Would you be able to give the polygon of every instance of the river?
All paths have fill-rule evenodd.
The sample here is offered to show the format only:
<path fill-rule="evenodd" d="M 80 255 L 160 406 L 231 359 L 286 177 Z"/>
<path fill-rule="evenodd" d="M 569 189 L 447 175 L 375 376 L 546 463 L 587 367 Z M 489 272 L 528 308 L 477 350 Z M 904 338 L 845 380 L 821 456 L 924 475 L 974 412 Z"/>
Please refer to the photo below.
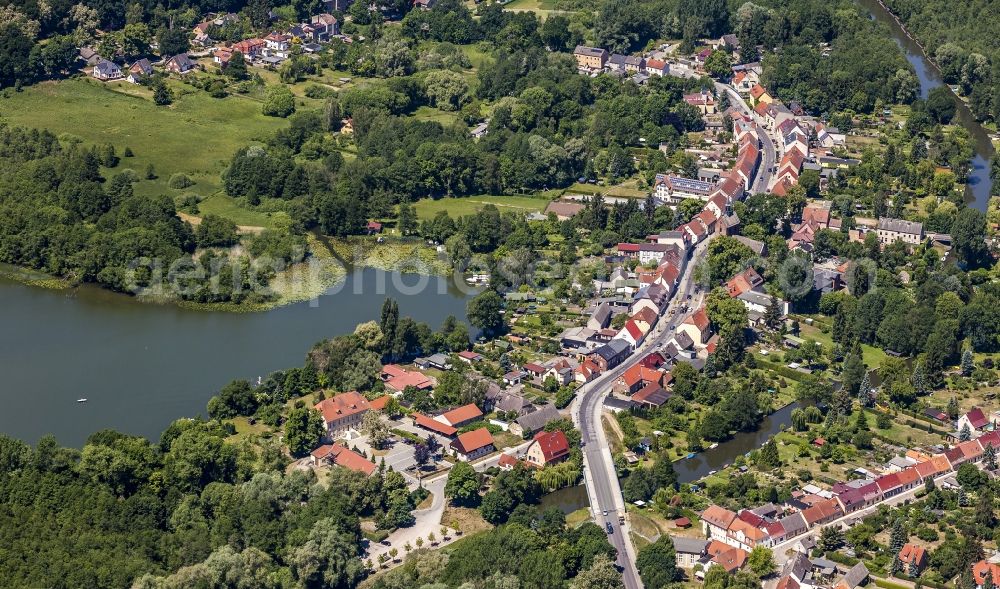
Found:
<path fill-rule="evenodd" d="M 990 161 L 994 154 L 994 147 L 986 131 L 976 120 L 967 105 L 952 92 L 952 97 L 956 104 L 956 122 L 968 130 L 974 142 L 975 153 L 972 163 L 972 168 L 967 185 L 967 199 L 977 209 L 985 211 L 989 202 L 992 185 L 990 177 Z M 908 35 L 888 10 L 880 4 L 879 0 L 856 0 L 859 4 L 871 14 L 874 19 L 885 24 L 889 29 L 894 40 L 902 48 L 907 59 L 912 64 L 920 83 L 920 96 L 926 99 L 931 89 L 945 84 L 938 69 L 927 57 L 918 43 Z"/>
<path fill-rule="evenodd" d="M 738 433 L 731 439 L 721 443 L 715 448 L 698 453 L 695 457 L 674 462 L 679 483 L 690 483 L 705 477 L 712 471 L 717 471 L 731 464 L 738 457 L 758 448 L 774 435 L 791 426 L 791 412 L 802 405 L 796 401 L 768 415 L 762 422 L 756 431 Z"/>
<path fill-rule="evenodd" d="M 401 314 L 429 324 L 436 330 L 449 314 L 464 320 L 467 294 L 443 278 L 391 273 L 367 268 L 350 272 L 344 281 L 313 302 L 303 302 L 260 313 L 207 312 L 139 302 L 127 296 L 88 286 L 59 292 L 0 279 L 0 372 L 4 375 L 0 391 L 0 432 L 32 443 L 43 435 L 53 433 L 61 444 L 80 446 L 90 433 L 106 427 L 156 440 L 163 429 L 178 417 L 204 415 L 207 400 L 223 385 L 236 377 L 253 380 L 274 370 L 302 365 L 308 348 L 322 339 L 350 332 L 360 322 L 377 319 L 385 297 L 397 299 Z M 76 403 L 77 398 L 88 398 L 88 403 Z"/>

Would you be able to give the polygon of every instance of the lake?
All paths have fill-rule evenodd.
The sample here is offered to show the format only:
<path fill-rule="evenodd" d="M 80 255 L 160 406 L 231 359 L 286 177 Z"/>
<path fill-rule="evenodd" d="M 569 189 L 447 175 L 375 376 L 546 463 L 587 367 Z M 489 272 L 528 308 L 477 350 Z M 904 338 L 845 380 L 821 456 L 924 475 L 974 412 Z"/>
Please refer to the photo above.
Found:
<path fill-rule="evenodd" d="M 443 278 L 386 272 L 368 268 L 351 271 L 344 280 L 317 299 L 258 313 L 228 313 L 184 309 L 173 305 L 141 303 L 129 297 L 90 286 L 55 291 L 0 279 L 0 371 L 4 376 L 0 396 L 0 432 L 33 443 L 44 434 L 53 433 L 63 445 L 80 446 L 90 434 L 104 427 L 157 439 L 164 428 L 177 418 L 205 415 L 206 402 L 222 386 L 236 377 L 254 381 L 274 370 L 303 365 L 307 349 L 320 340 L 352 331 L 357 323 L 378 319 L 385 297 L 397 299 L 401 316 L 410 316 L 437 329 L 449 314 L 464 320 L 468 291 Z M 88 403 L 76 403 L 77 398 L 88 398 Z"/>
<path fill-rule="evenodd" d="M 990 161 L 994 154 L 994 147 L 985 129 L 978 123 L 967 105 L 949 90 L 956 105 L 956 115 L 955 122 L 969 131 L 974 143 L 975 153 L 972 163 L 972 168 L 967 184 L 967 199 L 977 209 L 985 211 L 989 202 L 992 185 L 990 177 Z M 869 12 L 874 19 L 885 24 L 889 29 L 894 40 L 903 50 L 907 60 L 911 63 L 920 82 L 920 97 L 926 99 L 931 89 L 945 85 L 941 75 L 936 66 L 928 59 L 920 45 L 906 33 L 890 12 L 876 0 L 857 0 L 860 5 Z"/>

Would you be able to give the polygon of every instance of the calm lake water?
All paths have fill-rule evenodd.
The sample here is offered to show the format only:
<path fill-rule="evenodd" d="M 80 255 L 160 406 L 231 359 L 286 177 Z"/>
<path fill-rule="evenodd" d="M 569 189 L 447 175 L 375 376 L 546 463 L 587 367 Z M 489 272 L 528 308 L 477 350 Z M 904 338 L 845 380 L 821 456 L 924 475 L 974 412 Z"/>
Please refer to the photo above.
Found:
<path fill-rule="evenodd" d="M 989 202 L 992 183 L 989 175 L 990 161 L 994 154 L 994 148 L 985 129 L 979 124 L 965 103 L 952 93 L 956 106 L 956 121 L 969 131 L 976 147 L 967 188 L 967 197 L 975 208 L 985 211 Z M 884 23 L 889 27 L 892 37 L 903 50 L 908 61 L 912 64 L 919 79 L 921 97 L 926 98 L 932 88 L 945 85 L 940 73 L 932 62 L 928 60 L 919 44 L 908 36 L 895 19 L 877 0 L 857 0 L 864 9 L 868 10 L 874 19 Z"/>
<path fill-rule="evenodd" d="M 410 316 L 437 329 L 449 314 L 464 320 L 467 296 L 446 279 L 365 269 L 351 272 L 344 281 L 313 302 L 304 302 L 260 313 L 240 314 L 189 310 L 170 305 L 143 304 L 128 297 L 88 286 L 66 291 L 56 291 L 0 280 L 0 372 L 4 375 L 0 391 L 0 432 L 31 442 L 50 432 L 64 445 L 80 446 L 89 434 L 105 427 L 157 439 L 167 424 L 180 417 L 204 415 L 207 400 L 223 385 L 236 377 L 254 380 L 274 370 L 302 365 L 308 348 L 322 339 L 350 332 L 360 321 L 377 320 L 385 297 L 397 299 L 401 316 Z M 77 398 L 89 398 L 88 403 L 76 403 Z"/>

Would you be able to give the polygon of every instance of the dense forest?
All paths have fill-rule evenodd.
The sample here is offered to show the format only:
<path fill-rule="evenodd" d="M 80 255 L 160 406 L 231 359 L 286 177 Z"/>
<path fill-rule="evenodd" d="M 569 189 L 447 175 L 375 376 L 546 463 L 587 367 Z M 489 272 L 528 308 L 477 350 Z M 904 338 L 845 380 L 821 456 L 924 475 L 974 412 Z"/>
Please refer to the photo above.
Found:
<path fill-rule="evenodd" d="M 906 28 L 922 45 L 927 53 L 939 66 L 946 83 L 958 86 L 962 94 L 968 98 L 970 108 L 977 117 L 984 120 L 1000 120 L 1000 48 L 989 24 L 1000 21 L 1000 4 L 992 0 L 972 0 L 956 3 L 945 3 L 938 0 L 886 0 L 887 7 L 900 18 Z"/>

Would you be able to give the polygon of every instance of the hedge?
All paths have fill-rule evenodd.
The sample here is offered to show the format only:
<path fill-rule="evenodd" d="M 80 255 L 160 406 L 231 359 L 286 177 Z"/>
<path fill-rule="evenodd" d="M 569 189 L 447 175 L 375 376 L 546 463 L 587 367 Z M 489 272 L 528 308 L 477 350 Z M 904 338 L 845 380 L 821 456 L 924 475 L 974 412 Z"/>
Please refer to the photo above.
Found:
<path fill-rule="evenodd" d="M 758 367 L 763 367 L 772 371 L 785 378 L 799 382 L 807 375 L 784 365 L 762 359 L 759 357 L 754 357 Z"/>

